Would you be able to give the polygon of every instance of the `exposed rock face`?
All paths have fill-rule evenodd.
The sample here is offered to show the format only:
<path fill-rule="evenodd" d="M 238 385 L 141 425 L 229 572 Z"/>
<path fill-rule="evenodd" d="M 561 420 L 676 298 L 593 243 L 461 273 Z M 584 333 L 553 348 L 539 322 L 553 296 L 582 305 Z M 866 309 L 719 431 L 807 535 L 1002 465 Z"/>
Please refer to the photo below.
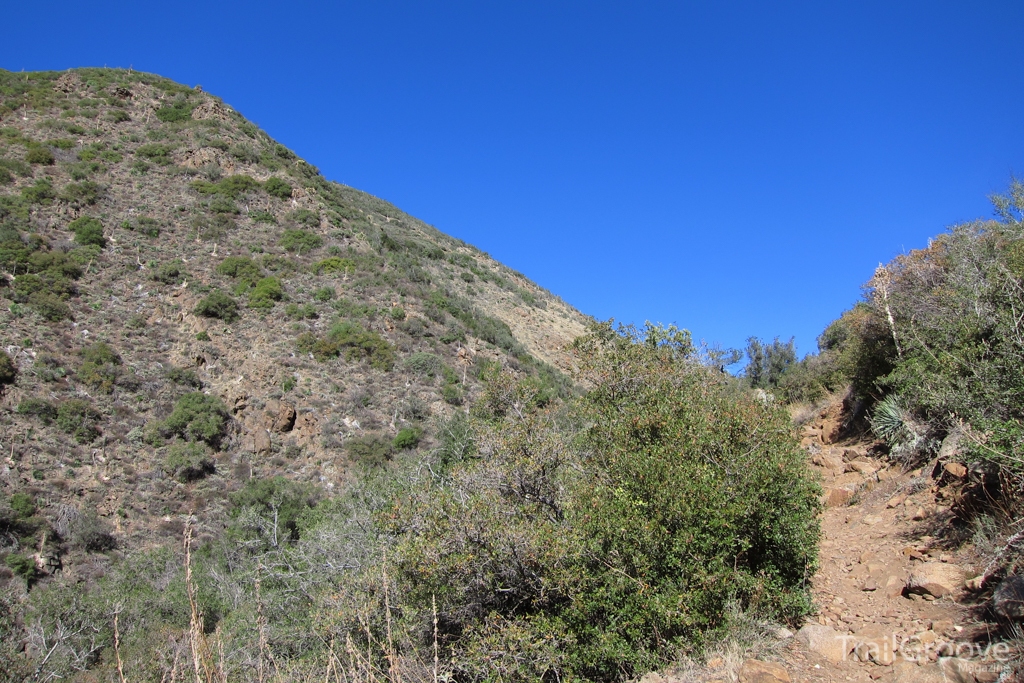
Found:
<path fill-rule="evenodd" d="M 739 672 L 738 678 L 740 683 L 790 683 L 791 679 L 785 667 L 777 663 L 771 662 L 766 662 L 754 659 L 748 659 L 743 664 Z"/>
<path fill-rule="evenodd" d="M 807 624 L 797 632 L 796 638 L 806 645 L 808 649 L 819 654 L 836 663 L 845 661 L 853 650 L 856 644 L 856 639 L 844 634 L 839 633 L 830 627 L 817 624 Z"/>
<path fill-rule="evenodd" d="M 924 562 L 916 567 L 909 576 L 905 586 L 905 592 L 930 595 L 937 598 L 957 593 L 963 586 L 966 577 L 962 569 L 952 564 L 941 562 Z"/>

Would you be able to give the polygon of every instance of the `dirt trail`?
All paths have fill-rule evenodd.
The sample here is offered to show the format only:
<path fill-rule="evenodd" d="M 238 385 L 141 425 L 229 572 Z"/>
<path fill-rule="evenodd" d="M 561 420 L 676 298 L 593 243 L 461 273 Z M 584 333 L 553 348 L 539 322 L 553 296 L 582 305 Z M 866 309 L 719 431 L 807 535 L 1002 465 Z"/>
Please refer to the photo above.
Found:
<path fill-rule="evenodd" d="M 994 625 L 979 620 L 980 609 L 972 609 L 972 595 L 964 589 L 964 581 L 980 573 L 969 548 L 951 549 L 942 537 L 953 521 L 949 505 L 966 479 L 967 471 L 959 465 L 931 465 L 908 473 L 875 455 L 869 442 L 831 444 L 839 428 L 834 407 L 803 428 L 803 446 L 809 450 L 813 465 L 821 472 L 826 509 L 823 514 L 820 567 L 813 580 L 813 596 L 820 611 L 780 652 L 789 681 L 960 681 L 970 683 L 1009 680 L 999 659 L 1005 659 L 1005 645 L 999 645 Z M 742 676 L 740 680 L 769 681 L 786 679 Z"/>

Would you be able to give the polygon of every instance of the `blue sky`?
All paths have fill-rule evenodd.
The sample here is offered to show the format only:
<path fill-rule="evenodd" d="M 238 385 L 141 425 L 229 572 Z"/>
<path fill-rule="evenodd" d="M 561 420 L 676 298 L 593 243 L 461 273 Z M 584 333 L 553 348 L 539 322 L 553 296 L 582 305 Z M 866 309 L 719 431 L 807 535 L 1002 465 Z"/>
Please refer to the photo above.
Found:
<path fill-rule="evenodd" d="M 216 94 L 334 179 L 382 197 L 441 229 L 478 246 L 596 318 L 675 323 L 708 341 L 741 348 L 747 336 L 795 338 L 800 352 L 812 351 L 822 327 L 856 301 L 876 265 L 961 221 L 992 215 L 987 195 L 1004 189 L 1013 173 L 1024 174 L 1024 53 L 1018 43 L 1024 3 L 1015 2 L 428 2 L 180 2 L 7 3 L 0 67 L 16 71 L 107 65 L 158 73 Z"/>

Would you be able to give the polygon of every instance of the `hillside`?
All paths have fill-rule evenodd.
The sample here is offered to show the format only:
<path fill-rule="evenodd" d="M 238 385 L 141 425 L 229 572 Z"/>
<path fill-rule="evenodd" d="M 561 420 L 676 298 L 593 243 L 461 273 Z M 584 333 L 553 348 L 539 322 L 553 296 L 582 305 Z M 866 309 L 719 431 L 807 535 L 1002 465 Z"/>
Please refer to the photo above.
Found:
<path fill-rule="evenodd" d="M 0 73 L 0 294 L 0 341 L 17 368 L 17 379 L 4 393 L 0 417 L 4 463 L 0 489 L 29 495 L 44 519 L 95 517 L 122 550 L 181 538 L 180 514 L 195 513 L 202 534 L 222 526 L 227 494 L 249 479 L 278 475 L 335 488 L 351 477 L 356 441 L 373 457 L 390 458 L 397 433 L 407 430 L 406 447 L 431 448 L 434 420 L 464 409 L 480 392 L 480 376 L 500 366 L 534 379 L 552 395 L 567 392 L 565 345 L 585 330 L 586 317 L 495 259 L 369 195 L 332 182 L 214 96 L 152 75 L 105 69 L 84 69 L 60 73 Z M 188 392 L 200 392 L 224 402 L 223 433 L 209 439 L 203 452 L 170 452 L 174 429 L 155 430 Z M 69 531 L 63 543 L 39 534 L 34 550 L 67 573 L 79 571 Z M 2 544 L 10 550 L 17 534 L 8 532 Z"/>

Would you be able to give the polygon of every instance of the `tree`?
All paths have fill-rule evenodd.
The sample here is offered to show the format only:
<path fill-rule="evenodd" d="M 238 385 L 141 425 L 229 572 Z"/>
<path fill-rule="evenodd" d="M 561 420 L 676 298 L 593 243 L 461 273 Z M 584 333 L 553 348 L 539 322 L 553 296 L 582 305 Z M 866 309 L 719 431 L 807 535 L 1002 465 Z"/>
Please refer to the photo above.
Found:
<path fill-rule="evenodd" d="M 777 336 L 771 344 L 766 344 L 756 337 L 749 337 L 747 349 L 748 363 L 745 374 L 752 387 L 765 389 L 777 387 L 788 368 L 797 361 L 794 337 L 784 344 Z"/>

